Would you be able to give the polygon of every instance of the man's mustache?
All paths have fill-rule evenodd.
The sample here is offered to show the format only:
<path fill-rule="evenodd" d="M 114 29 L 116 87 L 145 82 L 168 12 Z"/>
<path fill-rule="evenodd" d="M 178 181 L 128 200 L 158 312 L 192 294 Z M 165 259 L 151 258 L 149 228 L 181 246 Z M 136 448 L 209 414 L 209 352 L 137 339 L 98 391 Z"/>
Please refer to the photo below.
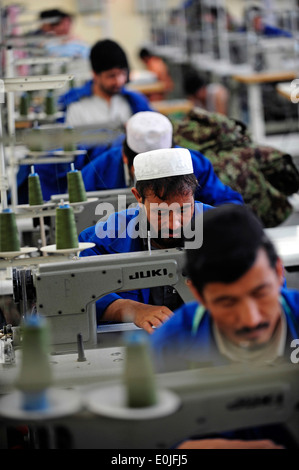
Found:
<path fill-rule="evenodd" d="M 259 330 L 268 328 L 269 327 L 269 323 L 267 322 L 263 322 L 265 323 L 261 323 L 255 327 L 254 328 L 244 327 L 236 331 L 236 335 L 241 335 L 253 333 Z"/>

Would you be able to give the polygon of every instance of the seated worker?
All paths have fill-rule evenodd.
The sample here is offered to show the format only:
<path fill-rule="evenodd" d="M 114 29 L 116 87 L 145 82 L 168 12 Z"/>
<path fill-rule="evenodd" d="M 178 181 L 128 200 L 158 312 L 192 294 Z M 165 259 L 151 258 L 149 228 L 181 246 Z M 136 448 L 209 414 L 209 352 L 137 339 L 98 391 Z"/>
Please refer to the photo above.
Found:
<path fill-rule="evenodd" d="M 253 5 L 249 7 L 244 11 L 244 22 L 245 24 L 241 30 L 243 31 L 248 29 L 253 31 L 257 34 L 269 37 L 292 37 L 292 33 L 289 31 L 280 28 L 273 24 L 267 23 L 264 19 L 266 12 L 267 11 L 259 6 Z"/>
<path fill-rule="evenodd" d="M 59 103 L 66 113 L 65 120 L 67 124 L 74 127 L 91 125 L 94 126 L 108 126 L 117 127 L 125 125 L 130 116 L 140 111 L 151 110 L 149 103 L 145 96 L 140 93 L 128 90 L 124 88 L 129 78 L 129 66 L 126 54 L 119 44 L 109 39 L 99 40 L 91 49 L 90 54 L 90 61 L 93 78 L 81 87 L 71 89 L 65 94 L 59 97 Z"/>
<path fill-rule="evenodd" d="M 79 256 L 86 256 L 144 251 L 151 245 L 152 249 L 164 249 L 184 246 L 186 235 L 186 229 L 194 223 L 196 231 L 197 215 L 213 207 L 194 201 L 194 194 L 198 183 L 194 174 L 190 152 L 186 149 L 161 149 L 139 154 L 134 158 L 134 166 L 136 186 L 131 189 L 139 205 L 111 214 L 105 222 L 99 221 L 95 226 L 85 229 L 79 236 L 79 242 L 95 242 L 95 247 L 83 251 Z M 153 333 L 153 327 L 158 327 L 170 318 L 174 309 L 182 304 L 182 300 L 176 291 L 170 286 L 161 287 L 131 291 L 117 294 L 113 293 L 98 299 L 96 303 L 97 319 L 98 323 L 104 321 L 120 322 L 125 321 L 129 318 L 139 327 L 143 328 L 149 333 Z M 174 210 L 169 208 L 175 203 Z"/>
<path fill-rule="evenodd" d="M 79 58 L 88 59 L 90 51 L 90 46 L 86 43 L 72 34 L 73 18 L 71 14 L 59 9 L 51 9 L 40 12 L 39 19 L 44 21 L 39 32 L 46 34 L 53 38 L 53 39 L 46 41 L 43 47 L 50 56 Z"/>
<path fill-rule="evenodd" d="M 226 115 L 228 114 L 228 105 L 229 93 L 226 87 L 219 83 L 206 83 L 195 70 L 191 69 L 184 74 L 183 81 L 183 88 L 186 96 L 195 106 L 200 107 L 210 112 L 214 112 Z"/>
<path fill-rule="evenodd" d="M 74 88 L 58 99 L 66 110 L 66 121 L 71 127 L 92 125 L 90 126 L 113 127 L 124 126 L 130 116 L 140 111 L 151 111 L 148 101 L 142 94 L 122 88 L 128 79 L 129 67 L 126 55 L 122 48 L 112 40 L 103 40 L 95 44 L 91 50 L 90 57 L 93 73 L 93 79 L 80 88 Z M 70 165 L 64 163 L 36 165 L 35 171 L 39 174 L 45 201 L 49 200 L 53 194 L 62 194 L 67 192 L 67 179 L 66 174 L 70 169 Z M 79 148 L 87 151 L 86 155 L 76 157 L 75 164 L 76 169 L 80 170 L 96 156 L 103 152 L 111 145 L 120 145 L 124 138 L 123 134 L 112 143 L 92 146 L 80 145 Z M 20 204 L 28 204 L 28 190 L 27 179 L 30 172 L 30 165 L 21 165 L 17 176 L 18 192 L 18 200 Z"/>
<path fill-rule="evenodd" d="M 235 362 L 249 361 L 254 364 L 270 363 L 283 358 L 290 362 L 292 338 L 299 338 L 299 292 L 282 287 L 284 280 L 284 270 L 282 262 L 264 231 L 261 223 L 247 206 L 233 205 L 225 205 L 203 214 L 203 244 L 199 249 L 187 250 L 187 273 L 190 278 L 190 287 L 196 301 L 182 306 L 168 323 L 166 328 L 162 327 L 154 333 L 151 340 L 159 365 L 164 369 L 188 368 L 189 364 L 206 365 L 220 365 Z"/>
<path fill-rule="evenodd" d="M 126 138 L 124 143 L 110 148 L 102 153 L 88 164 L 82 169 L 82 177 L 87 191 L 123 188 L 131 186 L 134 180 L 134 171 L 133 162 L 134 158 L 138 153 L 142 153 L 153 150 L 165 148 L 171 148 L 173 145 L 173 128 L 169 119 L 162 114 L 152 111 L 138 112 L 128 120 L 126 127 Z M 199 184 L 195 194 L 195 199 L 209 205 L 216 206 L 225 203 L 231 203 L 242 204 L 243 200 L 240 194 L 222 183 L 215 173 L 211 162 L 198 151 L 190 150 L 194 172 Z M 176 145 L 175 148 L 181 148 Z"/>
<path fill-rule="evenodd" d="M 146 48 L 142 48 L 139 53 L 139 57 L 145 65 L 147 70 L 155 74 L 157 80 L 163 83 L 164 87 L 164 92 L 158 93 L 154 93 L 149 96 L 150 101 L 155 101 L 161 100 L 166 98 L 168 93 L 174 89 L 174 83 L 172 77 L 170 76 L 168 68 L 166 64 L 163 59 L 153 54 Z"/>
<path fill-rule="evenodd" d="M 156 330 L 150 338 L 158 368 L 165 371 L 195 367 L 199 368 L 234 363 L 244 363 L 259 366 L 284 362 L 291 363 L 292 340 L 299 337 L 299 292 L 281 287 L 283 283 L 283 265 L 272 244 L 265 234 L 262 225 L 247 206 L 225 205 L 203 214 L 203 245 L 198 249 L 186 250 L 187 270 L 190 280 L 190 288 L 196 301 L 184 305 L 176 311 L 167 324 Z M 228 431 L 220 435 L 194 436 L 180 444 L 177 448 L 246 448 L 249 440 L 248 448 L 270 448 L 270 441 L 259 442 L 259 439 L 268 439 L 285 448 L 292 448 L 297 445 L 285 426 L 278 424 L 260 426 Z"/>

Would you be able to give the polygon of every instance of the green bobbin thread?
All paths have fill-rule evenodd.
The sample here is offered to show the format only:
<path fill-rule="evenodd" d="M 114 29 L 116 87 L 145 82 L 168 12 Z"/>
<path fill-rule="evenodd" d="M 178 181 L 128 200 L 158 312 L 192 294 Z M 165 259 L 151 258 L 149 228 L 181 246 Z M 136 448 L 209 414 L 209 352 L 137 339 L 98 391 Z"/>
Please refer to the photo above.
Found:
<path fill-rule="evenodd" d="M 41 152 L 43 151 L 43 147 L 41 138 L 40 133 L 41 133 L 41 129 L 38 127 L 34 127 L 30 132 L 30 133 L 32 137 L 32 141 L 28 146 L 29 150 L 33 152 Z"/>
<path fill-rule="evenodd" d="M 20 252 L 20 244 L 18 231 L 16 223 L 16 219 L 15 214 L 11 209 L 4 209 L 2 213 L 0 213 L 0 252 L 15 252 L 13 251 Z"/>
<path fill-rule="evenodd" d="M 146 339 L 143 334 L 140 332 L 130 335 L 126 348 L 126 358 L 124 370 L 124 381 L 126 392 L 126 403 L 129 408 L 139 408 L 157 405 L 157 397 L 155 376 L 151 357 Z"/>
<path fill-rule="evenodd" d="M 73 208 L 68 205 L 62 202 L 59 207 L 56 208 L 56 249 L 64 249 L 77 248 L 79 247 L 77 230 L 76 226 L 74 213 Z"/>
<path fill-rule="evenodd" d="M 63 148 L 65 152 L 75 152 L 76 150 L 76 146 L 74 142 L 70 142 L 64 144 Z M 66 127 L 63 131 L 66 137 L 69 136 L 71 136 L 74 132 L 74 128 L 70 127 Z"/>
<path fill-rule="evenodd" d="M 42 192 L 39 175 L 38 174 L 34 172 L 34 168 L 32 165 L 31 169 L 31 173 L 28 178 L 28 193 L 29 205 L 43 205 L 43 202 L 44 204 Z"/>
<path fill-rule="evenodd" d="M 71 171 L 67 173 L 68 192 L 69 196 L 69 201 L 70 203 L 87 201 L 87 199 L 85 187 L 83 180 L 81 171 L 77 170 L 74 169 L 74 165 L 72 163 L 71 167 L 72 167 Z"/>
<path fill-rule="evenodd" d="M 52 90 L 49 90 L 45 98 L 45 112 L 47 116 L 51 116 L 55 114 L 56 113 L 56 109 L 55 98 Z"/>
<path fill-rule="evenodd" d="M 47 391 L 52 382 L 52 374 L 49 359 L 49 333 L 46 320 L 36 315 L 31 315 L 26 318 L 21 325 L 22 343 L 22 352 L 20 370 L 19 374 L 16 380 L 16 386 L 22 393 L 22 407 L 26 410 L 43 410 L 48 408 L 49 404 L 47 395 Z"/>
<path fill-rule="evenodd" d="M 30 100 L 29 95 L 26 91 L 25 93 L 23 93 L 20 99 L 20 103 L 19 110 L 20 116 L 22 116 L 27 117 L 28 115 L 30 104 Z"/>

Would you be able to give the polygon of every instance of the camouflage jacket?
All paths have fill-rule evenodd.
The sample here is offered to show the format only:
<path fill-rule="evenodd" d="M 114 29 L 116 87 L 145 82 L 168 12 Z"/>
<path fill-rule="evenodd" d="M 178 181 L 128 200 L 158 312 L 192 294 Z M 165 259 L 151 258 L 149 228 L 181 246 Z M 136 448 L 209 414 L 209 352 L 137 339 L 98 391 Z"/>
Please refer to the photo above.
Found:
<path fill-rule="evenodd" d="M 174 143 L 183 147 L 200 151 L 212 162 L 215 172 L 221 181 L 242 195 L 245 203 L 249 205 L 260 218 L 266 227 L 274 227 L 283 222 L 293 211 L 287 197 L 299 190 L 299 173 L 292 160 L 291 156 L 271 147 L 256 145 L 252 140 L 244 124 L 217 113 L 211 113 L 199 108 L 193 108 L 182 121 L 172 120 L 174 131 Z"/>

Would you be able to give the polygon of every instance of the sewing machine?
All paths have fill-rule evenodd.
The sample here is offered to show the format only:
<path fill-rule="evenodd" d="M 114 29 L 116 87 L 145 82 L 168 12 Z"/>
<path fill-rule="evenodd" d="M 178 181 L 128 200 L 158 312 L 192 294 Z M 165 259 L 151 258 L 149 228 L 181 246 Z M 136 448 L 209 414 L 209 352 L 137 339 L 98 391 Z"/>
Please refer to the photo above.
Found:
<path fill-rule="evenodd" d="M 88 347 L 95 347 L 97 343 L 97 330 L 95 308 L 95 301 L 100 298 L 110 293 L 167 285 L 171 285 L 177 290 L 184 302 L 194 300 L 185 281 L 184 267 L 185 261 L 184 251 L 177 249 L 161 250 L 76 258 L 57 263 L 46 263 L 26 270 L 26 275 L 21 275 L 22 269 L 15 268 L 13 272 L 14 298 L 17 303 L 26 292 L 27 300 L 35 304 L 38 312 L 42 315 L 46 316 L 50 324 L 53 352 L 60 352 L 76 349 L 77 339 L 77 334 L 81 332 L 84 344 Z"/>
<path fill-rule="evenodd" d="M 19 419 L 13 419 L 14 410 L 4 410 L 0 400 L 0 426 L 25 422 L 34 433 L 37 443 L 41 442 L 49 448 L 86 449 L 115 449 L 115 456 L 121 455 L 121 449 L 154 449 L 163 455 L 163 449 L 171 449 L 182 440 L 192 436 L 205 436 L 209 434 L 273 424 L 283 423 L 299 446 L 299 418 L 298 397 L 299 383 L 298 364 L 283 364 L 253 368 L 248 364 L 242 364 L 176 372 L 156 375 L 157 390 L 166 394 L 168 400 L 147 408 L 137 409 L 126 407 L 119 399 L 119 394 L 124 394 L 121 361 L 116 368 L 113 363 L 113 350 L 100 349 L 87 351 L 87 362 L 77 363 L 75 355 L 56 356 L 53 365 L 55 386 L 64 388 L 69 394 L 69 401 L 73 400 L 75 396 L 78 400 L 73 412 L 62 416 L 49 416 L 42 419 L 27 419 L 23 416 Z M 103 366 L 103 357 L 106 362 Z"/>

